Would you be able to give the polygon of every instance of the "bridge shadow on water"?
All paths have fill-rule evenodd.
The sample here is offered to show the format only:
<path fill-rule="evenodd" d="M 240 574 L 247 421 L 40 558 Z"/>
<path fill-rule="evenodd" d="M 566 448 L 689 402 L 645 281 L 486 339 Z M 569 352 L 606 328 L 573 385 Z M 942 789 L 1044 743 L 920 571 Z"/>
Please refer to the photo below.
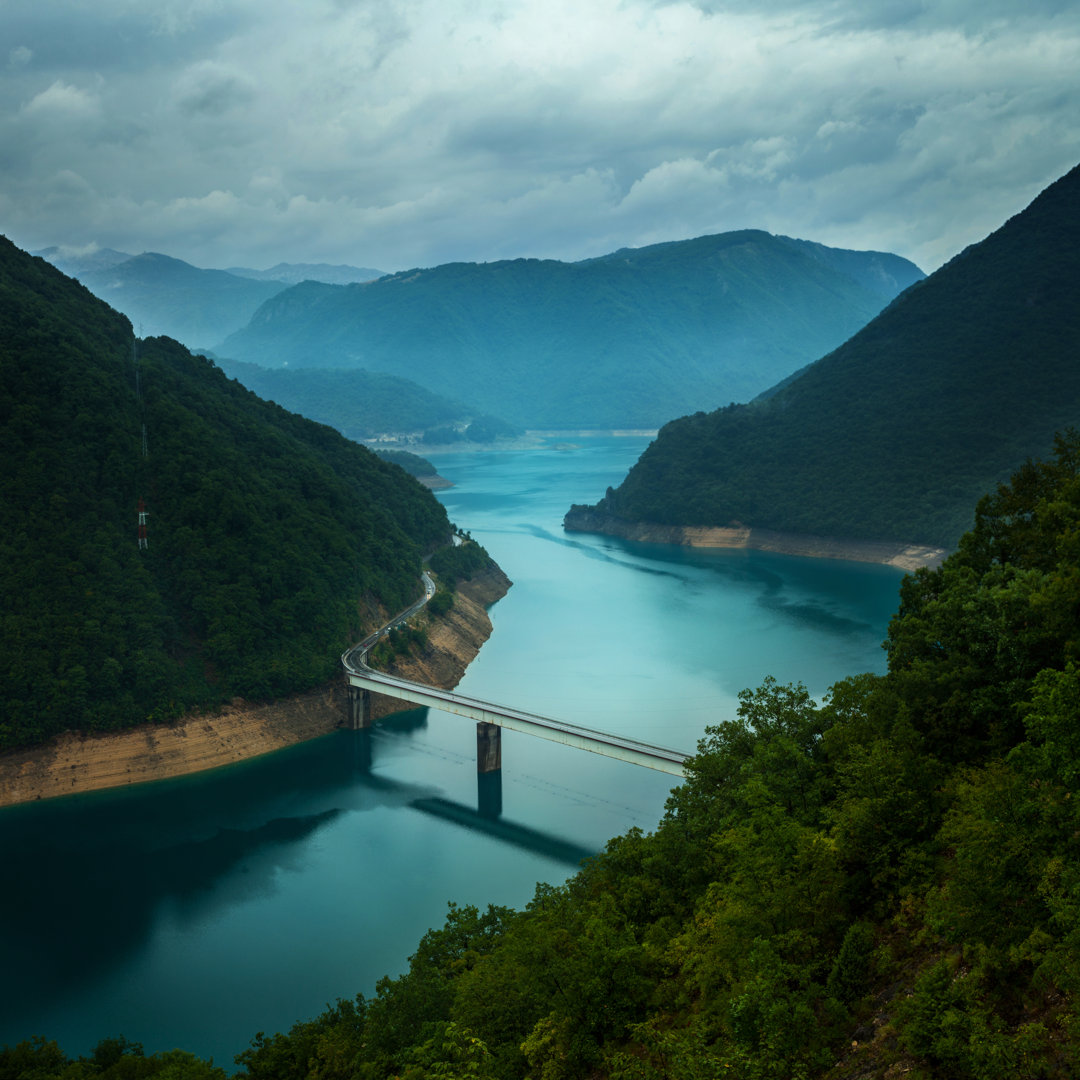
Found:
<path fill-rule="evenodd" d="M 468 829 L 480 832 L 498 841 L 516 846 L 561 862 L 577 865 L 597 852 L 563 838 L 525 825 L 504 820 L 497 814 L 485 813 L 483 792 L 481 794 L 480 807 L 475 809 L 453 801 L 438 797 L 416 799 L 411 804 L 415 809 Z M 494 784 L 499 785 L 497 798 L 501 801 L 501 776 L 495 773 L 479 777 L 479 781 L 488 781 L 489 790 Z M 490 789 L 486 797 L 492 798 Z"/>
<path fill-rule="evenodd" d="M 477 799 L 475 807 L 427 792 L 419 795 L 414 785 L 396 781 L 374 770 L 376 741 L 369 730 L 353 731 L 352 764 L 361 785 L 405 796 L 407 805 L 428 815 L 560 862 L 576 866 L 597 853 L 593 850 L 561 836 L 503 818 L 502 770 L 477 775 Z M 425 708 L 387 718 L 379 723 L 394 731 L 412 730 L 424 725 L 424 720 L 416 721 L 415 713 L 427 713 Z"/>
<path fill-rule="evenodd" d="M 84 985 L 118 971 L 144 948 L 162 918 L 181 931 L 218 917 L 227 908 L 257 900 L 275 891 L 281 874 L 302 868 L 312 836 L 348 815 L 383 808 L 412 810 L 573 866 L 596 853 L 566 838 L 502 818 L 502 774 L 478 775 L 476 806 L 449 800 L 438 787 L 397 780 L 372 765 L 377 754 L 370 731 L 339 731 L 326 738 L 211 773 L 8 809 L 0 833 L 0 863 L 5 869 L 5 886 L 0 893 L 0 966 L 10 978 L 0 981 L 0 1043 L 28 1030 L 52 1002 L 77 992 Z M 381 722 L 395 735 L 424 727 L 427 710 L 415 710 Z"/>

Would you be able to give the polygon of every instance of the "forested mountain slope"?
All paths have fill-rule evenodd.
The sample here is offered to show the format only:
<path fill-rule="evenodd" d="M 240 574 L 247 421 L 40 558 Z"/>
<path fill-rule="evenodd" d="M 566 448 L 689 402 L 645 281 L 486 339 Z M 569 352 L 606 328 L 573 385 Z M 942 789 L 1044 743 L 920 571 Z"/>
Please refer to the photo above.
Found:
<path fill-rule="evenodd" d="M 134 342 L 129 322 L 56 269 L 0 239 L 0 534 L 0 749 L 41 741 L 62 729 L 110 730 L 240 695 L 256 698 L 287 693 L 322 682 L 336 671 L 341 648 L 361 630 L 360 606 L 396 610 L 415 596 L 422 553 L 447 541 L 450 529 L 442 506 L 413 478 L 331 430 L 269 404 L 167 338 Z M 138 500 L 146 500 L 148 548 L 138 547 Z"/>
<path fill-rule="evenodd" d="M 725 526 L 737 522 L 757 528 L 839 537 L 906 541 L 952 547 L 969 524 L 975 500 L 1029 457 L 1047 454 L 1055 431 L 1080 423 L 1080 166 L 1056 182 L 1004 226 L 907 291 L 850 340 L 766 399 L 682 418 L 666 425 L 620 486 L 600 501 L 595 509 L 616 519 L 668 524 Z"/>
<path fill-rule="evenodd" d="M 437 1077 L 568 1080 L 859 1080 L 905 1076 L 931 1080 L 1074 1079 L 1080 1070 L 1080 435 L 1060 440 L 1053 461 L 1023 468 L 1010 485 L 980 502 L 975 527 L 941 568 L 906 577 L 888 635 L 888 673 L 850 676 L 818 704 L 801 688 L 767 682 L 741 694 L 738 715 L 710 726 L 655 832 L 621 835 L 563 886 L 539 885 L 527 909 L 451 907 L 446 923 L 424 935 L 403 974 L 276 1035 L 257 1034 L 237 1059 L 247 1080 L 420 1080 Z M 66 1080 L 188 1075 L 222 1080 L 221 1073 L 178 1052 L 146 1058 L 114 1037 L 77 1064 L 45 1040 L 0 1051 L 0 1076 Z"/>
<path fill-rule="evenodd" d="M 625 251 L 577 263 L 525 259 L 487 264 L 452 264 L 394 274 L 370 283 L 338 287 L 305 282 L 267 301 L 246 327 L 215 348 L 224 357 L 267 365 L 362 368 L 405 376 L 438 393 L 460 399 L 519 426 L 547 428 L 653 426 L 698 407 L 751 397 L 847 338 L 902 289 L 923 276 L 913 264 L 890 254 L 838 251 L 757 231 L 743 231 Z"/>
<path fill-rule="evenodd" d="M 478 412 L 465 404 L 433 393 L 406 378 L 361 369 L 269 368 L 222 358 L 218 361 L 222 369 L 259 395 L 318 422 L 328 424 L 351 439 L 362 440 L 386 433 L 425 433 L 466 427 L 473 421 L 485 419 L 489 430 L 508 435 L 515 434 L 516 430 L 492 418 L 481 418 Z"/>

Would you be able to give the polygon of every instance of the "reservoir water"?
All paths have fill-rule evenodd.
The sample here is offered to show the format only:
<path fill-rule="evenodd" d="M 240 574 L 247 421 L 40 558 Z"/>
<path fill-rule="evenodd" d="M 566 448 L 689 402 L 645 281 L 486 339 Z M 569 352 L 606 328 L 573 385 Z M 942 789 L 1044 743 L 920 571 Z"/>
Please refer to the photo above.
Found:
<path fill-rule="evenodd" d="M 250 762 L 186 779 L 0 810 L 0 1044 L 43 1033 L 72 1055 L 87 1053 L 102 1036 L 122 1034 L 153 1052 L 180 1047 L 228 1067 L 257 1031 L 273 1032 L 315 1015 L 336 998 L 371 993 L 379 976 L 400 973 L 423 931 L 444 919 L 447 902 L 522 906 L 538 882 L 565 881 L 580 860 L 632 826 L 651 829 L 663 812 L 671 777 L 510 732 L 504 733 L 500 816 L 493 816 L 489 792 L 478 791 L 473 723 L 423 708 L 384 721 L 372 734 L 343 732 Z M 708 725 L 734 713 L 738 692 L 770 674 L 819 694 L 844 675 L 885 668 L 880 643 L 897 602 L 900 573 L 887 567 L 744 552 L 711 552 L 638 545 L 561 530 L 561 517 L 571 502 L 591 502 L 623 477 L 648 440 L 612 437 L 551 440 L 541 449 L 444 455 L 435 464 L 456 485 L 440 494 L 452 520 L 484 544 L 516 584 L 491 611 L 494 632 L 460 685 L 466 693 L 689 751 Z"/>

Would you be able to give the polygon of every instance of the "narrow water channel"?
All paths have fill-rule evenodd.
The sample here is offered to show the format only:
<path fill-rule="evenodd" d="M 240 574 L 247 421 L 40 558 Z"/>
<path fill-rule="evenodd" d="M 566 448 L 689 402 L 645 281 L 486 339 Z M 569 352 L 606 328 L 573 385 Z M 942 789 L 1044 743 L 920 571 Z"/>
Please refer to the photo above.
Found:
<path fill-rule="evenodd" d="M 562 882 L 582 859 L 631 826 L 650 829 L 661 816 L 671 777 L 509 732 L 504 735 L 500 790 L 478 788 L 473 723 L 423 708 L 385 721 L 372 734 L 343 732 L 260 759 L 195 777 L 0 811 L 0 972 L 0 1043 L 45 1034 L 70 1054 L 87 1053 L 101 1036 L 123 1034 L 153 1052 L 179 1046 L 228 1067 L 257 1031 L 283 1030 L 340 997 L 372 992 L 379 976 L 401 972 L 421 933 L 443 920 L 447 902 L 522 905 L 539 881 Z M 516 584 L 491 611 L 495 631 L 460 684 L 463 692 L 690 751 L 708 724 L 733 713 L 739 690 L 771 674 L 821 693 L 844 674 L 885 668 L 881 644 L 902 576 L 891 568 L 742 552 L 703 552 L 644 546 L 561 531 L 561 518 L 570 503 L 592 501 L 623 476 L 647 442 L 639 438 L 554 439 L 543 449 L 444 455 L 435 464 L 456 485 L 440 494 L 452 519 L 484 544 Z"/>

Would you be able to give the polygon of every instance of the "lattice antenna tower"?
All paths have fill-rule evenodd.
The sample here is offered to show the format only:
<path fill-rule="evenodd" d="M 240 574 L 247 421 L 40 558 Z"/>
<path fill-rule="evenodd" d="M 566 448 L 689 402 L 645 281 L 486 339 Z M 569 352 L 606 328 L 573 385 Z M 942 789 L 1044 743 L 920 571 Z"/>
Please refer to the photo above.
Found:
<path fill-rule="evenodd" d="M 147 520 L 148 512 L 145 507 L 144 501 L 141 497 L 138 501 L 138 546 L 140 550 L 144 549 L 148 549 L 147 526 Z"/>
<path fill-rule="evenodd" d="M 141 456 L 144 461 L 148 458 L 148 446 L 146 425 L 143 419 L 143 404 L 141 394 L 140 375 L 137 352 L 138 336 L 133 339 L 132 353 L 135 382 L 135 388 L 137 405 L 140 416 L 141 430 Z M 137 506 L 138 538 L 138 546 L 140 550 L 148 549 L 147 522 L 148 512 L 144 500 L 140 495 Z M 141 467 L 138 472 L 143 473 Z"/>

